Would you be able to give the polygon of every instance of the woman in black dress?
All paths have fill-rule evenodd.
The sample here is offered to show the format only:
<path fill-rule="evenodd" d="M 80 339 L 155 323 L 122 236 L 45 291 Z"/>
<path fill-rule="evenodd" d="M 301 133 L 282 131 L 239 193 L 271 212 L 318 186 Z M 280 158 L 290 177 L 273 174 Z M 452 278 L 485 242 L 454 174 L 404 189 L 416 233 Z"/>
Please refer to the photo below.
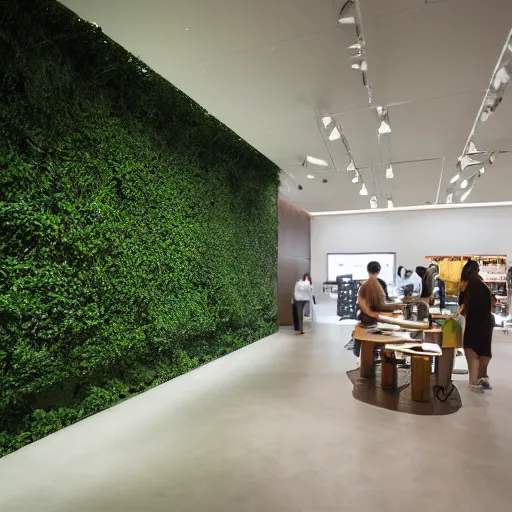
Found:
<path fill-rule="evenodd" d="M 494 316 L 492 312 L 493 297 L 490 290 L 478 274 L 479 266 L 475 260 L 469 260 L 463 268 L 461 278 L 461 292 L 459 296 L 460 311 L 466 318 L 463 344 L 469 371 L 469 386 L 472 391 L 481 391 L 485 389 L 491 389 L 487 371 L 488 365 L 492 356 L 491 347 L 494 324 Z"/>

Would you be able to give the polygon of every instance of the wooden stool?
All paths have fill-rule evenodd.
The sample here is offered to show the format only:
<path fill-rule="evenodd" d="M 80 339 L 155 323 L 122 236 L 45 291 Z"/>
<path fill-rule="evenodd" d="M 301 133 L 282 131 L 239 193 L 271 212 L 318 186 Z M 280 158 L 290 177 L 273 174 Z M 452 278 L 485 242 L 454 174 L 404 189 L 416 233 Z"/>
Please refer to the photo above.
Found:
<path fill-rule="evenodd" d="M 411 358 L 411 394 L 412 400 L 419 402 L 426 402 L 430 401 L 431 391 L 430 370 L 431 372 L 431 359 L 429 356 L 419 355 L 413 355 Z"/>

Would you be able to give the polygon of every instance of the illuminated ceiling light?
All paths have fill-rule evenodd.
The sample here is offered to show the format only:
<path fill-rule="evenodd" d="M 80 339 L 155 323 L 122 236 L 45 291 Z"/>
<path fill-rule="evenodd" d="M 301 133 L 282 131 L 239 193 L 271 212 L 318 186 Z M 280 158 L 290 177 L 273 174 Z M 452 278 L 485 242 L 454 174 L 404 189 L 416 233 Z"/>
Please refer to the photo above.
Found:
<path fill-rule="evenodd" d="M 392 165 L 391 164 L 386 167 L 386 178 L 388 179 L 392 179 L 394 178 L 394 174 Z"/>
<path fill-rule="evenodd" d="M 470 194 L 471 193 L 471 189 L 470 189 L 466 191 L 461 197 L 460 201 L 463 202 L 465 201 Z"/>
<path fill-rule="evenodd" d="M 307 177 L 309 179 L 313 179 L 316 177 L 314 175 L 308 174 Z"/>
<path fill-rule="evenodd" d="M 460 173 L 457 173 L 455 176 L 454 175 L 450 181 L 450 184 L 454 184 L 455 183 L 459 180 L 460 176 Z"/>
<path fill-rule="evenodd" d="M 505 67 L 501 67 L 496 74 L 493 81 L 493 87 L 495 90 L 499 89 L 501 85 L 505 85 L 509 82 L 511 77 L 510 76 Z"/>
<path fill-rule="evenodd" d="M 353 160 L 352 158 L 346 170 L 350 172 L 353 171 L 357 171 L 357 169 Z"/>
<path fill-rule="evenodd" d="M 486 111 L 482 111 L 480 118 L 481 122 L 486 122 L 488 119 L 490 115 L 490 112 Z"/>
<path fill-rule="evenodd" d="M 312 164 L 325 167 L 329 164 L 325 161 L 321 159 L 315 157 L 309 156 L 307 156 L 306 159 L 307 162 Z"/>
<path fill-rule="evenodd" d="M 366 187 L 364 183 L 363 184 L 360 190 L 359 194 L 362 196 L 367 196 L 368 194 L 367 188 Z"/>
<path fill-rule="evenodd" d="M 452 204 L 453 202 L 453 193 L 449 193 L 447 196 L 446 201 L 447 204 Z"/>
<path fill-rule="evenodd" d="M 327 128 L 332 121 L 332 118 L 328 116 L 326 116 L 322 118 L 322 121 L 324 125 L 324 128 Z"/>
<path fill-rule="evenodd" d="M 468 181 L 467 180 L 463 180 L 460 186 L 461 186 L 462 189 L 466 189 L 468 185 Z"/>
<path fill-rule="evenodd" d="M 361 51 L 363 48 L 364 44 L 362 40 L 358 41 L 360 42 L 354 44 L 350 46 L 349 45 L 349 50 Z"/>
<path fill-rule="evenodd" d="M 333 141 L 337 140 L 341 138 L 341 135 L 339 130 L 337 126 L 335 126 L 331 132 L 329 136 L 329 140 L 332 141 Z"/>
<path fill-rule="evenodd" d="M 479 172 L 480 175 L 482 175 L 486 172 L 485 167 L 482 167 Z"/>
<path fill-rule="evenodd" d="M 381 106 L 377 106 L 376 109 L 378 115 L 381 122 L 378 131 L 379 136 L 383 134 L 388 134 L 392 132 L 387 108 Z"/>
<path fill-rule="evenodd" d="M 356 12 L 354 0 L 348 0 L 343 6 L 340 13 L 338 21 L 340 25 L 352 25 L 356 23 Z"/>
<path fill-rule="evenodd" d="M 370 200 L 370 203 L 371 209 L 377 209 L 378 207 L 378 201 L 376 196 L 372 196 Z"/>
<path fill-rule="evenodd" d="M 352 179 L 352 183 L 357 184 L 359 181 L 359 176 L 356 172 L 353 178 Z"/>
<path fill-rule="evenodd" d="M 379 134 L 388 134 L 392 132 L 390 125 L 385 121 L 383 120 L 380 125 L 378 131 Z"/>
<path fill-rule="evenodd" d="M 389 209 L 390 209 L 394 208 L 394 204 L 392 199 L 390 197 L 387 201 L 388 210 Z"/>
<path fill-rule="evenodd" d="M 364 56 L 360 55 L 351 58 L 359 59 L 359 62 L 356 62 L 351 65 L 351 68 L 355 70 L 367 71 L 368 69 L 367 61 L 365 60 Z"/>
<path fill-rule="evenodd" d="M 463 170 L 464 171 L 467 167 L 475 165 L 481 165 L 481 162 L 474 159 L 467 155 L 464 155 L 459 158 L 459 163 L 462 171 Z"/>
<path fill-rule="evenodd" d="M 468 186 L 466 190 L 462 195 L 460 199 L 460 202 L 464 202 L 470 194 L 475 186 L 476 182 L 480 176 L 480 173 L 475 173 L 468 181 Z"/>

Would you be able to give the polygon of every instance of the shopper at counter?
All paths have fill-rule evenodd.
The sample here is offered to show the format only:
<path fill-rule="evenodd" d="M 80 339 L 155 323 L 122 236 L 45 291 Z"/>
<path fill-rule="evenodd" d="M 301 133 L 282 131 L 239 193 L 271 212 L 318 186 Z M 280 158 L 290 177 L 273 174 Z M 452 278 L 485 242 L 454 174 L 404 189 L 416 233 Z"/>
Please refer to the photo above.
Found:
<path fill-rule="evenodd" d="M 363 325 L 373 325 L 377 323 L 377 318 L 381 312 L 392 312 L 406 306 L 402 304 L 392 303 L 386 302 L 385 292 L 378 278 L 382 266 L 377 261 L 372 261 L 367 265 L 368 279 L 360 286 L 358 296 L 358 303 L 359 309 L 358 314 L 358 318 Z M 360 354 L 360 341 L 354 339 L 354 345 L 353 352 L 358 358 Z"/>
<path fill-rule="evenodd" d="M 359 289 L 358 298 L 358 304 L 360 309 L 358 317 L 361 322 L 366 325 L 374 325 L 379 314 L 383 312 L 392 312 L 405 306 L 401 304 L 387 303 L 384 290 L 378 278 L 381 268 L 380 263 L 373 261 L 368 264 L 367 269 L 369 275 L 368 280 L 363 283 Z"/>
<path fill-rule="evenodd" d="M 493 298 L 490 290 L 479 275 L 479 264 L 473 260 L 469 260 L 463 268 L 461 278 L 461 292 L 459 296 L 459 309 L 456 314 L 462 314 L 466 318 L 463 342 L 464 350 L 468 365 L 469 375 L 469 389 L 479 393 L 485 389 L 492 389 L 488 378 L 488 366 L 492 356 L 491 348 L 494 323 L 494 316 L 492 312 Z"/>

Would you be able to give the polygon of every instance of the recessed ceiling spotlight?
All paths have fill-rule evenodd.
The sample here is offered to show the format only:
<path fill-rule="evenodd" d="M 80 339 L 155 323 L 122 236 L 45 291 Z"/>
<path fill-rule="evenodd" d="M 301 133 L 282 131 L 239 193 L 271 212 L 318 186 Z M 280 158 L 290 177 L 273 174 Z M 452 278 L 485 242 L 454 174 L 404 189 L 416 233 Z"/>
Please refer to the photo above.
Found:
<path fill-rule="evenodd" d="M 349 164 L 346 169 L 348 172 L 357 171 L 355 164 L 353 160 L 354 159 L 351 159 Z"/>
<path fill-rule="evenodd" d="M 307 156 L 306 159 L 307 162 L 312 164 L 325 167 L 329 164 L 325 161 L 321 159 L 311 156 Z"/>
<path fill-rule="evenodd" d="M 391 164 L 386 167 L 386 178 L 388 179 L 392 179 L 394 178 L 394 174 L 392 165 Z"/>
<path fill-rule="evenodd" d="M 314 175 L 308 174 L 307 177 L 309 179 L 313 179 L 316 177 Z"/>
<path fill-rule="evenodd" d="M 364 183 L 363 184 L 360 190 L 359 194 L 362 196 L 367 196 L 368 194 L 367 188 L 366 187 Z"/>

